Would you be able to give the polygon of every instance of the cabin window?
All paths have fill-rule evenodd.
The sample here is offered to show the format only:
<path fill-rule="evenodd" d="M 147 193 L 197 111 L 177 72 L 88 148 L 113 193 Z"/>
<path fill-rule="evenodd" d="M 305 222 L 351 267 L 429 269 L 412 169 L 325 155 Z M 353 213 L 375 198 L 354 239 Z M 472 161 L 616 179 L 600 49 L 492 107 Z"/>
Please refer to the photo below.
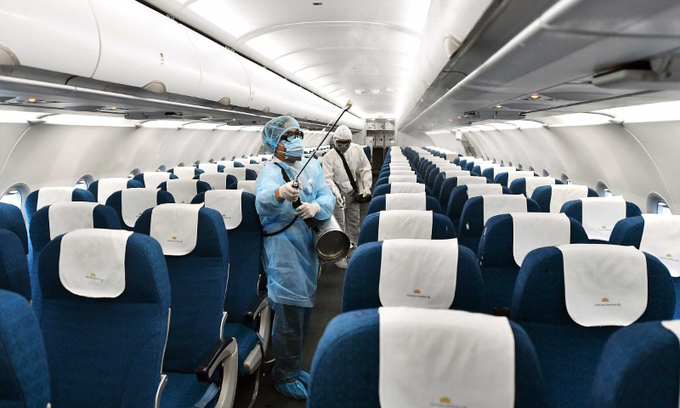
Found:
<path fill-rule="evenodd" d="M 0 202 L 7 204 L 13 205 L 19 208 L 22 208 L 23 197 L 21 192 L 18 188 L 12 187 L 4 193 L 0 199 Z"/>
<path fill-rule="evenodd" d="M 571 184 L 571 182 L 570 178 L 567 173 L 563 172 L 561 175 L 561 181 L 565 184 Z"/>
<path fill-rule="evenodd" d="M 200 164 L 200 160 L 196 160 L 193 164 L 195 165 L 193 166 L 198 166 Z"/>
<path fill-rule="evenodd" d="M 159 166 L 156 170 L 156 172 L 165 172 L 167 170 L 166 165 L 163 164 Z"/>
<path fill-rule="evenodd" d="M 531 167 L 530 165 L 529 170 L 535 172 L 535 169 L 532 165 Z"/>
<path fill-rule="evenodd" d="M 611 190 L 610 190 L 608 186 L 604 181 L 600 180 L 599 180 L 596 185 L 596 191 L 600 197 L 607 197 L 612 196 Z"/>
<path fill-rule="evenodd" d="M 656 213 L 662 215 L 672 215 L 672 212 L 670 208 L 667 203 L 663 201 L 659 201 L 657 204 L 657 208 Z"/>
<path fill-rule="evenodd" d="M 520 171 L 523 170 L 523 165 L 520 163 L 518 163 L 517 167 Z"/>
<path fill-rule="evenodd" d="M 504 161 L 501 159 L 500 163 L 502 167 L 503 165 L 504 167 Z"/>
<path fill-rule="evenodd" d="M 79 189 L 87 190 L 89 186 L 94 180 L 94 178 L 90 175 L 85 175 L 78 179 L 75 184 L 75 187 Z"/>
<path fill-rule="evenodd" d="M 130 179 L 135 178 L 133 177 L 140 173 L 140 169 L 138 168 L 134 168 L 129 172 L 128 177 Z"/>
<path fill-rule="evenodd" d="M 508 164 L 509 167 L 512 167 L 512 162 L 509 161 Z"/>
<path fill-rule="evenodd" d="M 548 177 L 550 174 L 548 170 L 544 168 L 542 173 L 544 177 Z"/>
<path fill-rule="evenodd" d="M 612 197 L 613 195 L 610 189 L 606 188 L 603 191 L 603 196 L 606 197 Z"/>
<path fill-rule="evenodd" d="M 215 163 L 214 159 L 212 158 L 210 158 L 209 161 L 209 163 Z"/>
<path fill-rule="evenodd" d="M 183 162 L 179 162 L 176 167 L 184 167 L 185 165 L 185 163 Z"/>

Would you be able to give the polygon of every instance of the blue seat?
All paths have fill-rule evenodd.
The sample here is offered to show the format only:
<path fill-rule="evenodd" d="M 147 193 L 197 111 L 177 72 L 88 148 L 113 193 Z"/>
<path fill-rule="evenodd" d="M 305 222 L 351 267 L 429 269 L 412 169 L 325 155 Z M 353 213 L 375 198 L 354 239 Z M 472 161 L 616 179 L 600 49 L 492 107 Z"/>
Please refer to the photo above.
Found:
<path fill-rule="evenodd" d="M 380 212 L 366 216 L 362 224 L 359 235 L 358 245 L 365 243 L 378 241 L 378 235 L 380 219 Z M 456 238 L 456 233 L 450 220 L 442 214 L 433 213 L 432 214 L 433 218 L 431 239 L 449 239 Z"/>
<path fill-rule="evenodd" d="M 367 211 L 367 215 L 375 213 L 381 211 L 385 211 L 386 207 L 386 195 L 382 195 L 374 198 L 370 202 Z M 441 207 L 438 202 L 434 197 L 426 196 L 426 211 L 433 211 L 438 214 L 443 214 Z"/>
<path fill-rule="evenodd" d="M 142 183 L 145 188 L 157 188 L 163 181 L 167 181 L 169 179 L 179 179 L 176 175 L 170 173 L 164 172 L 143 172 L 145 173 L 140 173 L 134 176 L 133 179 Z"/>
<path fill-rule="evenodd" d="M 505 187 L 511 187 L 508 184 L 509 174 L 511 174 L 507 172 L 503 172 L 495 176 L 493 182 L 496 183 L 500 184 Z M 524 174 L 524 171 L 517 171 L 522 173 L 516 175 L 515 177 L 524 178 L 526 177 L 520 177 L 520 174 Z M 527 173 L 532 173 L 533 177 L 538 177 L 538 174 L 534 172 L 526 172 Z"/>
<path fill-rule="evenodd" d="M 256 194 L 256 181 L 254 180 L 241 180 L 243 181 L 238 181 L 231 184 L 227 187 L 227 189 L 234 190 L 239 189 L 243 189 L 244 191 L 254 195 Z"/>
<path fill-rule="evenodd" d="M 433 195 L 437 198 L 440 196 L 443 184 L 446 179 L 447 181 L 447 176 L 446 172 L 438 172 L 434 178 L 433 186 L 432 187 L 433 191 Z M 469 172 L 468 176 L 472 176 L 471 172 L 470 174 Z M 451 174 L 450 172 L 449 175 Z"/>
<path fill-rule="evenodd" d="M 38 208 L 38 196 L 41 189 L 33 191 L 29 194 L 26 200 L 25 205 L 25 212 L 28 226 L 30 226 L 33 216 L 40 208 Z M 95 197 L 89 191 L 82 189 L 77 188 L 73 188 L 70 201 L 74 202 L 81 201 L 92 202 L 96 202 Z M 45 188 L 49 189 L 52 187 L 44 187 Z"/>
<path fill-rule="evenodd" d="M 224 172 L 224 173 L 228 174 L 227 185 L 229 185 L 238 181 L 239 177 L 238 176 L 234 174 L 234 170 L 229 168 L 226 168 Z M 254 170 L 247 168 L 245 170 L 245 179 L 248 180 L 256 180 L 258 176 L 258 173 Z M 235 166 L 236 169 L 238 166 Z M 239 166 L 243 167 L 243 165 Z"/>
<path fill-rule="evenodd" d="M 484 219 L 484 196 L 478 196 L 468 200 L 463 209 L 460 220 L 458 231 L 459 243 L 469 248 L 477 253 L 481 237 L 485 226 Z M 527 212 L 541 212 L 537 203 L 530 199 L 526 199 L 526 204 Z M 517 197 L 513 195 L 511 197 Z"/>
<path fill-rule="evenodd" d="M 184 178 L 192 178 L 199 175 L 204 173 L 204 171 L 196 167 L 193 166 L 189 167 L 182 167 L 172 168 L 167 171 L 181 179 Z M 193 170 L 193 175 L 191 175 L 191 170 Z M 177 168 L 177 174 L 175 171 Z"/>
<path fill-rule="evenodd" d="M 38 282 L 39 259 L 46 245 L 57 236 L 50 231 L 50 208 L 53 206 L 46 206 L 36 212 L 30 225 L 30 238 L 32 250 L 32 260 L 30 268 L 30 276 L 33 304 L 39 301 L 41 288 Z M 120 229 L 121 227 L 118 216 L 113 208 L 98 204 L 91 208 L 92 221 L 89 228 L 110 229 Z M 74 207 L 80 206 L 83 203 L 77 202 L 69 204 Z"/>
<path fill-rule="evenodd" d="M 100 408 L 114 408 L 152 407 L 156 403 L 157 392 L 162 381 L 161 370 L 170 314 L 170 288 L 167 271 L 160 246 L 157 241 L 149 237 L 120 230 L 114 231 L 88 230 L 79 230 L 57 237 L 46 246 L 41 257 L 39 275 L 41 299 L 33 304 L 43 334 L 51 380 L 52 403 L 54 407 L 86 408 L 96 406 Z M 101 251 L 88 258 L 89 263 L 96 264 L 108 258 L 110 253 L 120 249 L 107 239 L 126 238 L 124 258 L 124 287 L 119 295 L 92 293 L 77 294 L 63 285 L 60 275 L 70 272 L 60 266 L 60 258 L 72 243 L 90 245 L 93 241 Z M 100 270 L 92 266 L 90 276 L 95 276 Z M 106 289 L 108 285 L 104 283 L 97 290 Z"/>
<path fill-rule="evenodd" d="M 29 254 L 29 245 L 26 225 L 24 219 L 21 209 L 13 205 L 5 203 L 0 203 L 0 229 L 4 229 L 10 231 L 15 234 L 20 241 L 25 255 Z"/>
<path fill-rule="evenodd" d="M 497 176 L 498 176 L 504 173 L 502 172 L 497 172 L 495 168 L 491 167 L 492 168 L 488 168 L 483 171 L 482 172 L 481 176 L 486 177 L 488 180 L 493 181 L 495 180 Z"/>
<path fill-rule="evenodd" d="M 390 183 L 389 177 L 384 177 L 378 179 L 375 185 L 377 188 L 377 186 Z M 417 183 L 421 183 L 424 184 L 424 183 L 423 179 L 419 176 L 417 176 L 416 181 Z"/>
<path fill-rule="evenodd" d="M 318 345 L 312 364 L 311 376 L 312 380 L 308 389 L 309 397 L 307 403 L 307 408 L 380 408 L 379 392 L 380 374 L 380 319 L 378 309 L 367 309 L 341 314 L 333 319 L 328 325 Z M 521 327 L 513 322 L 509 322 L 514 337 L 515 363 L 515 406 L 526 408 L 546 408 L 545 388 L 534 348 L 530 339 Z"/>
<path fill-rule="evenodd" d="M 261 252 L 263 248 L 263 238 L 262 229 L 255 205 L 255 195 L 244 191 L 239 198 L 236 194 L 231 197 L 241 199 L 241 214 L 242 220 L 239 225 L 227 231 L 229 239 L 230 269 L 230 278 L 223 310 L 227 312 L 227 320 L 224 326 L 224 338 L 232 337 L 236 339 L 238 345 L 239 361 L 239 372 L 240 376 L 253 374 L 260 368 L 263 357 L 259 345 L 258 333 L 264 342 L 263 347 L 267 349 L 271 327 L 270 309 L 266 293 L 260 294 L 258 289 L 265 284 L 267 280 L 261 258 Z M 205 193 L 201 193 L 194 198 L 191 204 L 200 204 L 205 202 Z"/>
<path fill-rule="evenodd" d="M 32 300 L 30 277 L 28 267 L 27 258 L 24 251 L 24 247 L 19 239 L 13 232 L 4 229 L 0 229 L 0 290 L 10 291 L 21 295 L 28 301 Z"/>
<path fill-rule="evenodd" d="M 574 219 L 580 223 L 582 223 L 583 211 L 582 200 L 574 200 L 568 202 L 563 205 L 560 212 L 565 213 L 569 217 Z M 642 214 L 640 208 L 635 204 L 631 202 L 626 201 L 626 213 L 625 217 L 627 218 L 640 216 Z M 594 239 L 590 239 L 590 242 L 597 243 L 605 243 L 609 241 L 606 241 Z"/>
<path fill-rule="evenodd" d="M 448 167 L 449 170 L 445 167 L 443 167 L 444 170 L 438 165 L 430 169 L 427 174 L 425 179 L 426 183 L 429 187 L 433 188 L 433 192 L 439 185 L 439 189 L 441 189 L 441 185 L 443 182 L 446 172 L 451 171 L 464 171 L 461 169 L 456 170 L 451 167 Z M 455 166 L 452 163 L 451 166 Z M 442 174 L 442 176 L 438 175 Z"/>
<path fill-rule="evenodd" d="M 10 408 L 46 408 L 50 400 L 50 378 L 43 340 L 36 317 L 27 300 L 19 294 L 0 289 L 0 406 Z"/>
<path fill-rule="evenodd" d="M 648 322 L 636 324 L 622 328 L 612 335 L 605 345 L 596 372 L 587 407 L 608 408 L 644 407 L 673 408 L 679 405 L 680 363 L 680 345 L 677 336 L 663 325 L 677 322 Z"/>
<path fill-rule="evenodd" d="M 132 231 L 134 228 L 134 224 L 130 225 L 127 224 L 123 217 L 122 204 L 122 191 L 117 191 L 107 199 L 106 205 L 113 208 L 118 216 L 119 221 L 122 229 Z M 174 199 L 172 195 L 166 191 L 158 190 L 151 188 L 143 190 L 152 190 L 140 194 L 151 194 L 155 193 L 156 196 L 155 205 L 159 205 L 169 203 L 174 203 Z M 142 212 L 148 208 L 144 208 L 139 210 L 139 215 L 140 217 Z"/>
<path fill-rule="evenodd" d="M 443 179 L 442 180 L 441 188 L 438 197 L 438 199 L 442 208 L 446 208 L 450 199 L 451 194 L 454 188 L 458 187 L 458 177 L 453 177 L 449 178 Z"/>
<path fill-rule="evenodd" d="M 401 175 L 405 175 L 416 174 L 416 172 L 412 170 L 408 169 L 400 170 L 388 169 L 384 169 L 386 170 L 381 170 L 381 171 L 378 176 L 378 179 L 383 178 L 388 178 L 393 172 L 395 176 Z"/>
<path fill-rule="evenodd" d="M 161 215 L 170 213 L 168 221 L 194 216 L 195 206 L 176 204 L 166 204 L 145 211 L 136 223 L 134 231 L 158 239 L 161 243 L 167 265 L 172 297 L 172 318 L 170 322 L 169 334 L 163 367 L 163 372 L 168 375 L 168 383 L 163 392 L 161 407 L 191 407 L 206 395 L 218 398 L 218 406 L 233 403 L 238 367 L 238 350 L 235 339 L 222 337 L 221 327 L 226 316 L 224 312 L 225 296 L 229 274 L 229 241 L 221 214 L 213 209 L 201 208 L 197 212 L 196 240 L 192 250 L 188 252 L 173 252 L 174 239 L 156 236 L 152 226 L 152 216 L 160 223 L 165 222 Z M 176 231 L 177 235 L 188 234 L 188 231 Z M 213 373 L 217 370 L 220 374 L 216 379 Z M 210 361 L 210 370 L 206 365 Z"/>
<path fill-rule="evenodd" d="M 105 204 L 108 197 L 99 197 L 99 188 L 100 180 L 96 180 L 89 185 L 88 189 L 99 203 Z M 144 185 L 139 181 L 132 179 L 128 179 L 126 185 L 127 188 L 144 188 Z"/>
<path fill-rule="evenodd" d="M 514 226 L 512 216 L 508 214 L 503 214 L 492 217 L 487 222 L 480 240 L 477 254 L 481 268 L 486 293 L 487 311 L 491 311 L 495 308 L 509 308 L 512 300 L 513 290 L 520 267 L 514 258 L 513 252 L 514 238 L 513 230 Z M 569 219 L 570 225 L 570 243 L 575 244 L 589 242 L 582 226 L 573 219 Z"/>
<path fill-rule="evenodd" d="M 552 190 L 552 186 L 548 185 L 549 186 L 542 186 L 535 189 L 532 195 L 532 199 L 537 202 L 543 212 L 550 212 L 551 204 Z M 588 187 L 587 197 L 599 197 L 596 191 Z"/>
<path fill-rule="evenodd" d="M 369 146 L 365 146 L 363 148 L 365 154 L 368 159 L 370 163 L 371 161 L 371 151 Z"/>
<path fill-rule="evenodd" d="M 564 262 L 562 252 L 556 247 L 547 247 L 534 250 L 526 257 L 519 272 L 513 295 L 510 311 L 510 318 L 522 326 L 530 336 L 535 346 L 541 365 L 552 406 L 556 408 L 567 407 L 581 407 L 585 405 L 603 347 L 611 335 L 620 328 L 615 326 L 595 327 L 584 327 L 574 322 L 568 313 L 565 300 L 564 271 Z M 645 253 L 647 267 L 648 285 L 648 301 L 646 310 L 636 322 L 671 319 L 676 296 L 667 270 L 659 260 Z"/>
<path fill-rule="evenodd" d="M 207 183 L 199 180 L 188 179 L 181 179 L 179 180 L 170 180 L 159 185 L 160 190 L 168 192 L 172 195 L 176 203 L 190 203 L 194 197 L 198 194 L 211 190 L 211 186 Z M 170 183 L 170 188 L 168 188 L 168 183 Z M 192 183 L 194 187 L 191 187 Z"/>
<path fill-rule="evenodd" d="M 373 194 L 373 198 L 380 196 L 386 195 L 391 193 L 391 184 L 384 184 L 379 186 L 378 186 L 374 189 Z M 424 189 L 427 196 L 432 196 L 432 191 L 429 187 L 425 186 L 424 185 Z"/>
<path fill-rule="evenodd" d="M 509 187 L 513 194 L 521 194 L 526 196 L 530 196 L 532 194 L 527 194 L 526 187 L 526 178 L 520 178 L 513 181 Z M 552 184 L 560 185 L 564 183 L 562 181 L 555 179 L 551 179 L 555 182 Z"/>
<path fill-rule="evenodd" d="M 453 190 L 452 190 L 447 204 L 445 213 L 452 221 L 455 229 L 458 230 L 463 209 L 469 198 L 468 195 L 468 185 L 456 186 Z M 504 187 L 502 187 L 503 194 L 511 194 L 510 190 Z"/>
<path fill-rule="evenodd" d="M 382 306 L 379 294 L 383 242 L 370 242 L 358 247 L 351 258 L 347 267 L 343 286 L 342 309 L 343 313 L 356 310 L 377 308 Z M 465 247 L 459 247 L 457 266 L 457 276 L 454 299 L 449 308 L 474 312 L 484 312 L 484 285 L 475 254 Z M 418 270 L 414 270 L 414 274 L 420 273 Z"/>
<path fill-rule="evenodd" d="M 217 163 L 199 163 L 196 167 L 201 170 L 202 170 L 206 173 L 224 172 L 225 168 L 225 166 Z"/>

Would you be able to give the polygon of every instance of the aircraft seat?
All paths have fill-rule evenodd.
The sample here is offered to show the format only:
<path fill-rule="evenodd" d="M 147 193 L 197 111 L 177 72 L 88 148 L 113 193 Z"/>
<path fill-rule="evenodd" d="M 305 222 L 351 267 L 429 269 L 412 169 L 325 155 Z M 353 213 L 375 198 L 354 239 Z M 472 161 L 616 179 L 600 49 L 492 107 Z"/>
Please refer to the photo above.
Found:
<path fill-rule="evenodd" d="M 560 211 L 582 224 L 591 242 L 596 243 L 607 243 L 614 228 L 617 222 L 623 219 L 641 215 L 641 210 L 637 205 L 631 202 L 625 201 L 620 196 L 618 199 L 613 197 L 597 198 L 592 197 L 565 202 Z"/>
<path fill-rule="evenodd" d="M 162 182 L 173 179 L 178 179 L 177 175 L 167 172 L 160 172 L 148 172 L 140 173 L 134 176 L 133 179 L 142 183 L 145 188 L 157 188 Z"/>
<path fill-rule="evenodd" d="M 439 198 L 444 181 L 449 178 L 461 176 L 465 177 L 466 176 L 471 176 L 471 173 L 466 170 L 448 170 L 448 175 L 446 171 L 441 171 L 435 175 L 434 180 L 432 186 L 433 192 L 435 197 Z"/>
<path fill-rule="evenodd" d="M 160 190 L 169 192 L 173 196 L 175 203 L 182 204 L 189 204 L 195 196 L 200 193 L 211 190 L 211 185 L 203 181 L 190 179 L 180 179 L 178 180 L 169 180 L 160 184 L 159 186 Z"/>
<path fill-rule="evenodd" d="M 376 187 L 373 192 L 373 198 L 381 196 L 392 193 L 392 190 L 395 190 L 394 193 L 404 193 L 411 192 L 416 193 L 424 191 L 428 196 L 433 196 L 432 191 L 430 188 L 423 184 L 415 183 L 394 183 L 390 184 L 384 184 Z"/>
<path fill-rule="evenodd" d="M 455 187 L 452 191 L 446 207 L 446 214 L 452 221 L 455 229 L 458 231 L 460 219 L 464 206 L 470 198 L 481 195 L 506 194 L 511 194 L 510 190 L 497 184 L 480 184 L 478 185 L 472 184 L 470 185 L 463 185 Z"/>
<path fill-rule="evenodd" d="M 34 191 L 29 194 L 24 205 L 27 222 L 29 229 L 34 214 L 42 208 L 56 202 L 76 202 L 78 201 L 93 202 L 97 201 L 90 191 L 73 187 L 44 187 Z M 39 191 L 43 191 L 42 195 Z"/>
<path fill-rule="evenodd" d="M 154 207 L 158 205 L 169 203 L 174 203 L 174 199 L 172 195 L 166 191 L 158 190 L 154 188 L 140 188 L 114 192 L 107 200 L 106 205 L 113 208 L 116 212 L 122 229 L 132 231 L 137 220 L 146 209 Z"/>
<path fill-rule="evenodd" d="M 527 178 L 519 178 L 511 182 L 509 187 L 513 194 L 521 194 L 527 197 L 531 198 L 533 193 L 535 189 L 541 186 L 548 185 L 563 184 L 563 182 L 554 178 L 550 177 L 531 177 L 529 183 L 527 183 Z"/>
<path fill-rule="evenodd" d="M 394 182 L 408 182 L 425 184 L 422 178 L 416 175 L 408 176 L 393 176 L 383 177 L 378 179 L 375 184 L 376 187 L 380 185 L 386 184 L 390 184 Z"/>
<path fill-rule="evenodd" d="M 505 187 L 510 187 L 515 180 L 522 178 L 527 178 L 538 177 L 538 174 L 532 171 L 522 171 L 518 170 L 513 172 L 504 172 L 499 174 L 494 178 L 493 182 L 500 184 Z"/>
<path fill-rule="evenodd" d="M 402 210 L 410 210 L 433 211 L 438 214 L 444 214 L 438 201 L 433 197 L 428 196 L 424 193 L 400 193 L 388 194 L 375 197 L 370 201 L 367 211 L 367 215 L 381 211 Z"/>
<path fill-rule="evenodd" d="M 88 189 L 100 204 L 105 204 L 107 199 L 115 192 L 125 189 L 138 188 L 142 188 L 145 186 L 140 182 L 134 179 L 120 178 L 107 178 L 93 181 L 88 187 Z"/>
<path fill-rule="evenodd" d="M 256 180 L 241 180 L 243 181 L 238 181 L 233 183 L 228 186 L 228 189 L 243 189 L 244 191 L 254 195 L 256 194 Z"/>
<path fill-rule="evenodd" d="M 455 177 L 442 178 L 441 186 L 438 197 L 440 204 L 442 208 L 446 208 L 450 199 L 451 194 L 454 188 L 460 185 L 477 184 L 487 184 L 487 179 L 483 177 L 471 176 L 453 176 Z M 433 190 L 433 192 L 436 191 L 436 186 Z"/>
<path fill-rule="evenodd" d="M 31 286 L 27 260 L 23 245 L 17 236 L 13 232 L 4 229 L 0 229 L 0 290 L 10 291 L 21 295 L 29 301 L 32 299 L 31 292 Z"/>
<path fill-rule="evenodd" d="M 456 238 L 456 233 L 450 220 L 442 214 L 438 214 L 431 211 L 395 210 L 391 211 L 384 211 L 368 215 L 364 220 L 359 233 L 358 245 L 368 242 L 382 241 L 389 239 L 449 239 Z M 383 221 L 381 227 L 381 217 Z"/>
<path fill-rule="evenodd" d="M 546 186 L 537 187 L 532 194 L 531 198 L 538 203 L 542 212 L 551 212 L 556 213 L 560 211 L 562 207 L 566 202 L 587 197 L 599 197 L 596 191 L 583 185 L 544 185 Z"/>
<path fill-rule="evenodd" d="M 13 205 L 5 203 L 0 203 L 0 229 L 4 229 L 12 232 L 18 237 L 20 241 L 25 254 L 29 254 L 29 246 L 27 230 L 23 215 L 20 209 Z"/>
<path fill-rule="evenodd" d="M 189 167 L 178 167 L 172 168 L 167 171 L 168 172 L 175 175 L 180 179 L 191 179 L 201 174 L 205 173 L 204 170 L 198 168 L 193 166 Z"/>

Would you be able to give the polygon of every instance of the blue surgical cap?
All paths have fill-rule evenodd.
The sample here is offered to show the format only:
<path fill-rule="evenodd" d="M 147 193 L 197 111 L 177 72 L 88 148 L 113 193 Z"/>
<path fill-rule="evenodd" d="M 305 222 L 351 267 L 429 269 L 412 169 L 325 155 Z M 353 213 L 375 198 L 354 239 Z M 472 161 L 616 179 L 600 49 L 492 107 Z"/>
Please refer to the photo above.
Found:
<path fill-rule="evenodd" d="M 268 121 L 262 130 L 262 141 L 269 152 L 274 153 L 282 135 L 292 129 L 300 129 L 300 125 L 295 118 L 288 116 L 281 116 Z"/>

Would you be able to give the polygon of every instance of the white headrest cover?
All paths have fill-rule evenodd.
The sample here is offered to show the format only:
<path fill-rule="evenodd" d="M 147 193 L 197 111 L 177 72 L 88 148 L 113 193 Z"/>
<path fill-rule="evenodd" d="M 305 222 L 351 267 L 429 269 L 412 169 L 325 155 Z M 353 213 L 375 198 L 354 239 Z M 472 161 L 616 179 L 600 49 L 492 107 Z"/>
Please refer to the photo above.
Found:
<path fill-rule="evenodd" d="M 461 167 L 457 165 L 446 162 L 447 163 L 445 163 L 436 164 L 436 167 L 441 171 L 439 172 L 454 171 L 463 171 Z M 465 172 L 469 174 L 469 170 Z"/>
<path fill-rule="evenodd" d="M 206 173 L 218 173 L 218 164 L 216 163 L 199 163 L 198 168 L 202 170 Z"/>
<path fill-rule="evenodd" d="M 643 214 L 644 226 L 639 250 L 647 252 L 660 259 L 663 264 L 668 268 L 672 277 L 680 277 L 680 215 Z"/>
<path fill-rule="evenodd" d="M 208 208 L 214 209 L 219 212 L 223 219 L 226 230 L 231 230 L 239 226 L 242 221 L 242 189 L 236 190 L 213 190 L 205 192 L 205 207 Z"/>
<path fill-rule="evenodd" d="M 247 164 L 243 166 L 247 169 L 250 169 L 254 171 L 259 175 L 264 166 L 264 164 L 259 163 L 257 164 Z"/>
<path fill-rule="evenodd" d="M 48 222 L 50 233 L 50 239 L 53 239 L 62 234 L 80 229 L 89 229 L 94 227 L 93 214 L 94 208 L 99 205 L 98 203 L 86 202 L 57 202 L 50 206 L 48 212 Z"/>
<path fill-rule="evenodd" d="M 195 175 L 195 168 L 193 167 L 175 167 L 173 170 L 173 174 L 177 176 L 180 179 L 192 179 Z"/>
<path fill-rule="evenodd" d="M 181 179 L 175 179 L 171 180 L 167 180 L 166 191 L 173 195 L 175 203 L 182 204 L 190 204 L 192 200 L 197 193 L 197 180 Z"/>
<path fill-rule="evenodd" d="M 456 177 L 460 177 L 458 178 L 465 177 L 470 177 L 470 172 L 466 170 L 447 170 L 443 172 L 446 179 Z"/>
<path fill-rule="evenodd" d="M 407 182 L 416 183 L 417 181 L 417 177 L 414 173 L 414 175 L 390 175 L 388 179 L 388 183 L 393 184 L 391 183 L 400 182 Z"/>
<path fill-rule="evenodd" d="M 127 189 L 127 184 L 130 179 L 124 178 L 105 178 L 98 181 L 97 192 L 98 190 L 97 198 L 98 202 L 102 204 L 106 204 L 106 200 L 115 192 Z"/>
<path fill-rule="evenodd" d="M 144 184 L 146 188 L 156 188 L 162 183 L 170 179 L 170 173 L 166 172 L 144 172 L 143 175 Z"/>
<path fill-rule="evenodd" d="M 468 199 L 476 196 L 485 195 L 496 195 L 503 194 L 503 187 L 499 184 L 492 183 L 494 184 L 472 184 L 466 185 L 467 191 Z"/>
<path fill-rule="evenodd" d="M 127 226 L 132 228 L 144 211 L 157 205 L 157 198 L 158 190 L 154 188 L 136 188 L 132 189 L 126 189 L 121 191 L 121 213 L 123 221 Z"/>
<path fill-rule="evenodd" d="M 402 170 L 390 170 L 390 175 L 393 176 L 408 176 L 415 175 L 415 172 L 409 169 L 406 169 Z"/>
<path fill-rule="evenodd" d="M 225 169 L 225 173 L 233 175 L 238 181 L 242 180 L 246 180 L 246 168 L 244 167 L 237 167 L 239 168 L 234 167 L 236 168 Z"/>
<path fill-rule="evenodd" d="M 115 298 L 121 295 L 125 289 L 125 262 L 127 241 L 132 232 L 123 230 L 97 229 L 86 229 L 67 233 L 61 240 L 59 262 L 59 277 L 64 288 L 75 295 L 90 298 Z"/>
<path fill-rule="evenodd" d="M 527 213 L 527 198 L 520 195 L 511 195 L 507 194 L 505 195 L 486 195 L 482 196 L 483 202 L 483 210 L 484 212 L 483 217 L 484 225 L 492 217 L 497 215 L 511 213 Z"/>
<path fill-rule="evenodd" d="M 380 325 L 380 346 L 379 397 L 381 406 L 394 408 L 431 407 L 450 407 L 513 408 L 515 404 L 515 340 L 507 318 L 450 310 L 438 310 L 404 307 L 384 307 L 379 309 Z"/>
<path fill-rule="evenodd" d="M 197 241 L 197 235 L 199 211 L 204 206 L 200 205 L 172 204 L 165 204 L 154 208 L 151 215 L 150 228 L 150 236 L 156 239 L 160 244 L 163 250 L 164 255 L 169 256 L 182 256 L 190 253 L 195 249 Z"/>
<path fill-rule="evenodd" d="M 514 213 L 510 214 L 513 222 L 513 257 L 518 266 L 521 266 L 523 261 L 528 253 L 535 249 L 550 246 L 568 245 L 571 241 L 570 230 L 571 228 L 569 219 L 564 213 L 557 213 L 553 214 L 549 213 L 537 212 L 539 213 Z"/>
<path fill-rule="evenodd" d="M 526 178 L 526 179 L 534 177 L 535 175 L 533 171 L 514 171 L 516 172 L 512 172 L 508 173 L 507 186 L 509 188 L 514 180 L 521 178 Z"/>
<path fill-rule="evenodd" d="M 384 241 L 382 247 L 379 292 L 380 299 L 383 306 L 404 306 L 443 309 L 448 309 L 453 302 L 456 288 L 458 256 L 458 239 L 439 240 L 398 239 Z"/>
<path fill-rule="evenodd" d="M 502 166 L 500 165 L 495 165 L 493 166 L 492 166 L 494 170 L 494 177 L 498 176 L 499 174 L 506 173 L 517 172 L 516 168 Z"/>
<path fill-rule="evenodd" d="M 555 179 L 551 177 L 532 177 L 530 178 L 525 178 L 525 194 L 527 198 L 532 198 L 533 193 L 536 188 L 547 185 L 555 185 Z M 511 187 L 510 185 L 507 187 Z"/>
<path fill-rule="evenodd" d="M 648 284 L 646 259 L 643 252 L 631 247 L 602 244 L 576 244 L 559 246 L 558 249 L 562 252 L 564 263 L 565 303 L 568 312 L 573 321 L 584 327 L 605 326 L 627 326 L 635 322 L 646 311 L 648 296 Z"/>
<path fill-rule="evenodd" d="M 580 198 L 584 198 L 588 196 L 588 187 L 584 185 L 554 185 L 551 189 L 550 212 L 553 213 L 559 212 L 564 204 L 569 201 L 576 200 Z"/>
<path fill-rule="evenodd" d="M 234 167 L 234 161 L 217 161 L 218 165 L 221 165 L 225 167 L 225 169 L 232 168 Z"/>
<path fill-rule="evenodd" d="M 425 239 L 430 240 L 432 235 L 433 211 L 394 210 L 390 211 L 381 211 L 378 232 L 378 241 L 382 241 L 390 239 Z"/>
<path fill-rule="evenodd" d="M 250 163 L 250 159 L 244 158 L 235 158 L 234 161 L 242 164 L 248 164 Z"/>
<path fill-rule="evenodd" d="M 420 183 L 410 183 L 396 182 L 391 184 L 390 190 L 390 194 L 409 193 L 418 193 L 425 192 L 425 185 Z"/>
<path fill-rule="evenodd" d="M 227 177 L 228 177 L 227 173 L 216 173 L 208 174 L 210 173 L 199 174 L 199 180 L 206 182 L 210 185 L 212 189 L 221 189 L 219 190 L 227 189 Z"/>
<path fill-rule="evenodd" d="M 58 202 L 72 202 L 72 194 L 76 187 L 43 187 L 38 190 L 37 205 L 36 211 L 48 205 L 51 205 Z"/>
<path fill-rule="evenodd" d="M 398 210 L 413 210 L 426 211 L 426 192 L 420 193 L 391 193 L 385 195 L 385 211 Z"/>
<path fill-rule="evenodd" d="M 469 176 L 457 176 L 457 179 L 456 186 L 475 184 L 486 184 L 487 182 L 487 178 L 485 177 L 471 176 L 467 175 Z"/>
<path fill-rule="evenodd" d="M 621 195 L 616 197 L 591 197 L 581 198 L 582 204 L 582 224 L 587 234 L 589 239 L 596 239 L 605 241 L 609 241 L 609 239 L 614 227 L 619 220 L 626 218 L 626 203 Z"/>
<path fill-rule="evenodd" d="M 241 189 L 246 192 L 251 194 L 256 195 L 256 185 L 257 181 L 255 180 L 244 180 L 242 181 L 238 181 L 237 186 L 238 189 Z"/>

